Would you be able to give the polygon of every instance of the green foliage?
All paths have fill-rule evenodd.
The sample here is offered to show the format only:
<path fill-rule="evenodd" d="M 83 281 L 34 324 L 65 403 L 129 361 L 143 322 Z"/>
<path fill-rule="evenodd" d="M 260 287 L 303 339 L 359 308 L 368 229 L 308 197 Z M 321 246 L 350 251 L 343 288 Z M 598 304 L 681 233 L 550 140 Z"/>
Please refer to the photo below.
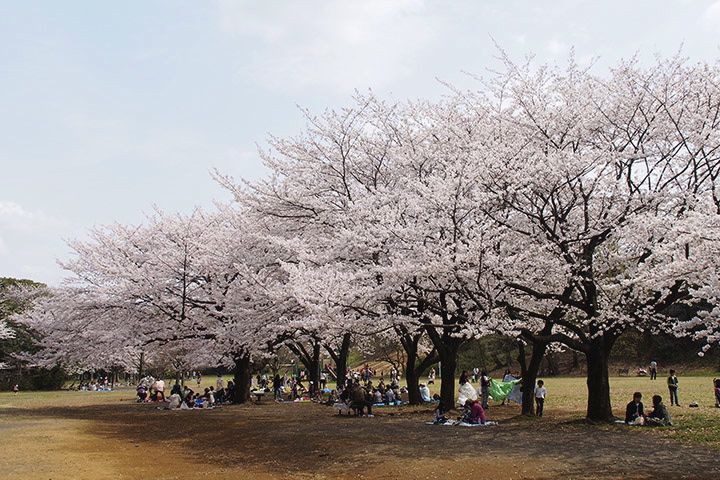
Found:
<path fill-rule="evenodd" d="M 46 369 L 26 366 L 14 356 L 26 352 L 31 354 L 37 352 L 37 334 L 28 328 L 18 324 L 9 319 L 14 314 L 19 313 L 30 306 L 27 302 L 20 301 L 16 296 L 12 295 L 12 290 L 18 287 L 25 288 L 42 288 L 46 285 L 25 279 L 17 279 L 5 277 L 0 277 L 0 320 L 6 320 L 15 333 L 15 338 L 0 340 L 0 363 L 4 363 L 10 368 L 0 371 L 0 389 L 11 389 L 14 384 L 19 384 L 22 389 L 56 389 L 61 387 L 65 379 L 65 375 L 60 367 Z"/>
<path fill-rule="evenodd" d="M 459 353 L 459 369 L 469 371 L 476 367 L 489 372 L 506 367 L 517 367 L 518 348 L 516 340 L 510 337 L 498 335 L 493 335 L 465 343 Z"/>

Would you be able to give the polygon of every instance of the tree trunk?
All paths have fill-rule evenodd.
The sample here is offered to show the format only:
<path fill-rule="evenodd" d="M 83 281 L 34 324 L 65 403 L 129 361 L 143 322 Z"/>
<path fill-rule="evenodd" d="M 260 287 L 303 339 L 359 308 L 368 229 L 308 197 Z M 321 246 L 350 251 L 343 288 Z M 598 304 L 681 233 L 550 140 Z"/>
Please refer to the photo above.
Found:
<path fill-rule="evenodd" d="M 250 398 L 250 389 L 252 379 L 250 365 L 251 367 L 250 356 L 247 354 L 241 354 L 235 357 L 234 379 L 235 387 L 235 395 L 233 399 L 233 403 L 240 404 L 247 402 Z"/>
<path fill-rule="evenodd" d="M 318 394 L 319 390 L 320 359 L 321 345 L 317 340 L 313 345 L 312 356 L 309 363 L 306 367 L 308 369 L 310 385 L 309 386 L 309 391 L 311 398 Z"/>
<path fill-rule="evenodd" d="M 522 384 L 522 415 L 531 416 L 535 415 L 534 389 L 540 367 L 547 348 L 547 344 L 542 342 L 533 343 L 532 352 L 529 365 L 525 363 L 524 346 L 520 343 L 520 353 Z"/>
<path fill-rule="evenodd" d="M 448 348 L 440 358 L 441 363 L 440 367 L 441 379 L 441 400 L 447 409 L 454 408 L 455 404 L 455 376 L 457 368 L 457 348 Z"/>
<path fill-rule="evenodd" d="M 139 379 L 143 378 L 144 368 L 144 352 L 141 352 L 140 355 L 138 373 Z"/>
<path fill-rule="evenodd" d="M 406 353 L 405 376 L 407 386 L 409 403 L 412 405 L 418 405 L 422 402 L 419 390 L 419 374 L 416 369 L 417 357 L 417 342 L 409 341 L 408 342 L 402 341 Z"/>
<path fill-rule="evenodd" d="M 612 346 L 612 342 L 608 342 L 601 336 L 591 342 L 586 353 L 588 398 L 587 415 L 587 420 L 593 422 L 609 422 L 613 420 L 612 408 L 610 398 L 608 363 L 609 354 Z"/>
<path fill-rule="evenodd" d="M 308 380 L 311 382 L 309 386 L 309 392 L 311 396 L 314 396 L 318 389 L 320 366 L 320 360 L 321 344 L 319 340 L 313 339 L 311 345 L 313 349 L 309 351 L 300 343 L 287 345 L 288 347 L 298 358 L 308 372 Z"/>
<path fill-rule="evenodd" d="M 344 387 L 346 379 L 347 363 L 349 355 L 351 342 L 351 333 L 346 333 L 343 337 L 340 347 L 336 353 L 332 348 L 326 346 L 325 348 L 335 363 L 336 388 Z"/>

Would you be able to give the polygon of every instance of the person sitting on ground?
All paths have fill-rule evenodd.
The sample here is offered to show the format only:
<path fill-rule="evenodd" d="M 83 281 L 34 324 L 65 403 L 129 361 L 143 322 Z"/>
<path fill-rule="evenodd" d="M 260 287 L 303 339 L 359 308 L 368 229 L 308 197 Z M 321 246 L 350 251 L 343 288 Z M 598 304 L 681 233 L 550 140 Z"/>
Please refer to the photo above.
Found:
<path fill-rule="evenodd" d="M 470 403 L 470 414 L 466 422 L 472 424 L 485 424 L 486 418 L 485 412 L 478 400 L 472 401 L 468 400 Z"/>
<path fill-rule="evenodd" d="M 386 401 L 388 405 L 394 404 L 396 400 L 396 395 L 395 390 L 391 389 L 393 388 L 388 388 L 385 394 Z"/>
<path fill-rule="evenodd" d="M 176 394 L 180 395 L 182 392 L 182 388 L 181 386 L 177 381 L 173 386 L 171 390 L 171 395 Z"/>
<path fill-rule="evenodd" d="M 434 422 L 436 424 L 445 424 L 448 420 L 445 415 L 448 410 L 445 405 L 442 401 L 439 395 L 436 394 L 434 397 L 438 402 L 438 404 L 434 411 L 435 415 Z"/>
<path fill-rule="evenodd" d="M 168 400 L 168 404 L 167 409 L 171 410 L 180 408 L 182 401 L 181 397 L 178 393 L 175 393 L 171 394 Z"/>
<path fill-rule="evenodd" d="M 472 414 L 472 400 L 466 399 L 462 406 L 462 410 L 458 419 L 459 422 L 468 423 Z"/>
<path fill-rule="evenodd" d="M 635 392 L 633 396 L 633 400 L 627 404 L 626 410 L 625 421 L 626 425 L 643 425 L 645 422 L 644 407 L 642 401 L 642 394 L 639 392 Z"/>
<path fill-rule="evenodd" d="M 422 383 L 419 386 L 419 390 L 422 402 L 428 403 L 432 401 L 431 395 L 428 386 Z"/>
<path fill-rule="evenodd" d="M 379 404 L 379 403 L 383 403 L 383 395 L 379 389 L 375 389 L 373 392 L 374 398 L 374 403 Z"/>
<path fill-rule="evenodd" d="M 649 426 L 670 426 L 673 424 L 668 410 L 662 402 L 662 398 L 659 394 L 652 397 L 653 405 L 653 411 L 648 416 L 645 424 Z"/>
<path fill-rule="evenodd" d="M 232 381 L 228 381 L 225 393 L 225 397 L 227 402 L 232 402 L 234 401 L 235 393 L 235 385 L 233 381 L 231 380 Z"/>
<path fill-rule="evenodd" d="M 194 404 L 195 404 L 192 391 L 191 391 L 185 395 L 183 405 L 184 405 L 183 409 L 190 409 L 194 408 Z"/>
<path fill-rule="evenodd" d="M 356 380 L 350 393 L 351 403 L 349 404 L 358 416 L 362 416 L 364 413 L 364 409 L 367 408 L 367 416 L 372 416 L 372 399 L 368 403 L 367 397 L 367 393 L 363 387 L 360 384 L 359 380 Z"/>
<path fill-rule="evenodd" d="M 339 398 L 336 390 L 331 390 L 326 401 L 322 403 L 329 406 L 335 405 L 339 400 Z"/>
<path fill-rule="evenodd" d="M 224 388 L 220 388 L 215 391 L 215 398 L 216 404 L 223 404 L 224 402 L 225 389 Z"/>
<path fill-rule="evenodd" d="M 205 393 L 206 407 L 211 408 L 215 406 L 214 388 L 215 387 L 211 386 L 209 388 L 205 388 Z"/>
<path fill-rule="evenodd" d="M 140 403 L 145 402 L 147 398 L 147 391 L 145 386 L 141 384 L 137 388 L 137 398 L 138 396 L 137 402 Z"/>

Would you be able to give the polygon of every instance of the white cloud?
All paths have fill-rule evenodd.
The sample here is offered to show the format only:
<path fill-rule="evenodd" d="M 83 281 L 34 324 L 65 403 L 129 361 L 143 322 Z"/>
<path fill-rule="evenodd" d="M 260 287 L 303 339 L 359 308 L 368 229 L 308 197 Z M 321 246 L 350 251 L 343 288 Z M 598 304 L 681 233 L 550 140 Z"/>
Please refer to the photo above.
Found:
<path fill-rule="evenodd" d="M 255 40 L 256 49 L 250 53 L 250 63 L 245 62 L 245 72 L 261 83 L 272 88 L 287 88 L 288 84 L 296 89 L 317 88 L 344 91 L 354 88 L 381 87 L 397 79 L 411 75 L 416 69 L 419 55 L 437 37 L 441 21 L 427 12 L 424 2 L 420 0 L 366 0 L 360 1 L 316 2 L 239 2 L 221 1 L 219 10 L 221 27 L 225 33 Z"/>
<path fill-rule="evenodd" d="M 546 49 L 551 55 L 556 56 L 560 56 L 565 54 L 569 51 L 569 47 L 567 44 L 556 39 L 552 39 L 546 44 Z"/>
<path fill-rule="evenodd" d="M 0 227 L 10 230 L 25 231 L 49 227 L 56 227 L 62 224 L 59 220 L 49 217 L 42 212 L 38 211 L 31 211 L 26 209 L 21 205 L 15 202 L 0 200 Z"/>
<path fill-rule="evenodd" d="M 720 28 L 720 1 L 717 1 L 709 6 L 703 13 L 701 18 L 701 22 L 703 26 L 709 29 L 715 29 Z"/>

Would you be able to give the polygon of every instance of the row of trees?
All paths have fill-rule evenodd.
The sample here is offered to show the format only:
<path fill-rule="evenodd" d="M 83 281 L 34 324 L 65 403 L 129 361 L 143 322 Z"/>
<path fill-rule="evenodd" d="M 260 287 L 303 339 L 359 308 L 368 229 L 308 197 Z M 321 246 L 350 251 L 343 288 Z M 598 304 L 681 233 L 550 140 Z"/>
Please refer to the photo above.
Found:
<path fill-rule="evenodd" d="M 616 339 L 627 330 L 662 331 L 704 339 L 707 348 L 720 340 L 718 294 L 720 101 L 720 67 L 672 58 L 645 69 L 632 59 L 599 76 L 571 61 L 562 69 L 504 62 L 503 72 L 478 80 L 478 91 L 455 91 L 439 102 L 388 103 L 370 94 L 356 96 L 350 107 L 307 116 L 308 128 L 295 138 L 270 138 L 268 150 L 259 152 L 271 175 L 257 182 L 238 182 L 216 171 L 215 177 L 237 200 L 212 212 L 197 210 L 186 216 L 156 212 L 141 226 L 114 225 L 93 230 L 88 241 L 70 243 L 76 255 L 63 265 L 71 277 L 21 320 L 43 334 L 43 362 L 102 366 L 167 345 L 188 365 L 223 363 L 236 371 L 239 403 L 247 398 L 251 361 L 287 346 L 305 364 L 315 385 L 321 351 L 329 352 L 342 380 L 350 347 L 381 339 L 402 344 L 408 361 L 405 370 L 412 401 L 417 401 L 418 376 L 433 362 L 441 361 L 441 398 L 453 403 L 458 350 L 468 340 L 491 334 L 511 335 L 519 341 L 524 382 L 532 386 L 547 348 L 571 349 L 584 354 L 587 363 L 588 419 L 601 422 L 612 417 L 608 380 L 608 359 Z M 527 389 L 522 411 L 532 413 L 531 389 Z"/>

